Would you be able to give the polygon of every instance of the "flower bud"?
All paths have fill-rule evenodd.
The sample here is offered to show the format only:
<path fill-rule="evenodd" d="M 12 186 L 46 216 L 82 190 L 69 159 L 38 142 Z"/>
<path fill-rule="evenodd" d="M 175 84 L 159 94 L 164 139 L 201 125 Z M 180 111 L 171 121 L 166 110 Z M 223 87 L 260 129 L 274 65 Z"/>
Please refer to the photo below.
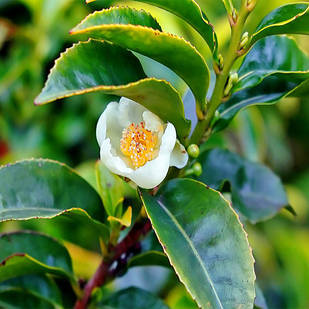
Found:
<path fill-rule="evenodd" d="M 246 45 L 249 41 L 249 36 L 248 32 L 244 32 L 246 33 L 243 33 L 240 44 L 240 49 L 246 48 L 245 47 Z"/>
<path fill-rule="evenodd" d="M 199 156 L 200 150 L 199 152 L 199 147 L 195 144 L 191 144 L 187 149 L 187 151 L 190 157 L 195 158 L 197 158 Z"/>
<path fill-rule="evenodd" d="M 200 163 L 198 162 L 194 163 L 194 164 L 192 168 L 195 176 L 200 176 L 202 173 L 202 167 Z"/>

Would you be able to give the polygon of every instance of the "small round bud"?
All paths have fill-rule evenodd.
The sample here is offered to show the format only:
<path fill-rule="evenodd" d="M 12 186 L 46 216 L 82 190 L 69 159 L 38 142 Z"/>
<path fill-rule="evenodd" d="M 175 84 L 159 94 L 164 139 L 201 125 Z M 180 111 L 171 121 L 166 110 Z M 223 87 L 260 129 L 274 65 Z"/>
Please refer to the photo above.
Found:
<path fill-rule="evenodd" d="M 189 156 L 193 158 L 197 158 L 199 156 L 200 150 L 199 152 L 199 147 L 195 144 L 191 144 L 187 149 Z"/>
<path fill-rule="evenodd" d="M 194 163 L 194 164 L 192 168 L 195 176 L 200 176 L 202 173 L 202 167 L 200 163 L 198 162 Z"/>

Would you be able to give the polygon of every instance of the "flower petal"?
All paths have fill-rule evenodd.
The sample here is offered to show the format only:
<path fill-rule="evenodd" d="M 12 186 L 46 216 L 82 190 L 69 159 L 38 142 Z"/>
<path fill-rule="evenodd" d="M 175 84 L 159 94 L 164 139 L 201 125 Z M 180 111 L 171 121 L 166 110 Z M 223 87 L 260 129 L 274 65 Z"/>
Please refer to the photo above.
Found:
<path fill-rule="evenodd" d="M 125 128 L 127 127 L 132 123 L 138 124 L 143 120 L 142 116 L 145 111 L 147 111 L 148 110 L 141 105 L 131 100 L 124 97 L 122 97 L 119 102 L 119 107 L 118 120 L 121 125 Z"/>
<path fill-rule="evenodd" d="M 145 123 L 145 128 L 153 132 L 157 132 L 161 130 L 163 126 L 163 123 L 160 118 L 156 116 L 156 115 L 149 111 L 145 111 L 142 116 Z"/>
<path fill-rule="evenodd" d="M 178 168 L 179 169 L 183 168 L 187 163 L 188 161 L 188 154 L 184 146 L 177 140 L 175 146 L 171 155 L 170 164 L 170 166 L 174 166 Z"/>
<path fill-rule="evenodd" d="M 174 146 L 176 142 L 176 131 L 174 127 L 171 123 L 168 123 L 164 133 L 162 137 L 160 150 L 158 156 L 154 159 L 148 162 L 143 166 L 135 170 L 134 169 L 132 174 L 127 176 L 129 178 L 142 188 L 149 189 L 153 188 L 158 185 L 163 181 L 167 174 L 169 167 L 170 159 Z"/>
<path fill-rule="evenodd" d="M 111 143 L 109 138 L 108 138 L 103 141 L 103 142 L 100 149 L 100 157 L 102 162 L 110 171 L 114 173 L 125 177 L 130 177 L 127 175 L 130 175 L 133 171 L 133 169 L 129 168 L 125 163 L 117 154 L 113 154 L 113 151 Z"/>
<path fill-rule="evenodd" d="M 116 102 L 110 102 L 107 106 L 104 111 L 101 115 L 98 121 L 96 129 L 96 136 L 99 146 L 101 146 L 101 145 L 106 138 L 107 134 L 107 128 L 111 129 L 109 127 L 110 124 L 118 125 L 118 120 L 113 118 L 119 115 L 118 114 L 118 103 Z"/>

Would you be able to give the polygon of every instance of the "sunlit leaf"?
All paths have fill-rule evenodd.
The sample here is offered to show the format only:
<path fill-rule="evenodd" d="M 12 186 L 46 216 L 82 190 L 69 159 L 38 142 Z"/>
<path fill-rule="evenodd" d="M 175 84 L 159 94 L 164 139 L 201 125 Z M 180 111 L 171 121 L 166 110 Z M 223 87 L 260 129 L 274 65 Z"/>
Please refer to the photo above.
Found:
<path fill-rule="evenodd" d="M 295 3 L 284 5 L 274 10 L 267 15 L 261 22 L 254 33 L 250 45 L 254 44 L 258 40 L 264 37 L 273 35 L 278 34 L 309 34 L 309 30 L 308 26 L 309 22 L 309 4 L 305 2 L 301 3 Z"/>
<path fill-rule="evenodd" d="M 206 42 L 214 55 L 215 59 L 217 59 L 217 52 L 218 46 L 217 37 L 215 32 L 205 13 L 201 9 L 196 1 L 192 0 L 181 0 L 183 1 L 175 0 L 135 0 L 137 1 L 150 4 L 166 10 L 178 16 L 184 20 L 197 30 Z M 88 0 L 87 3 L 95 1 L 96 0 Z"/>
<path fill-rule="evenodd" d="M 138 11 L 130 8 L 113 8 L 108 10 L 97 11 L 87 17 L 71 31 L 71 34 L 84 34 L 90 38 L 107 40 L 123 47 L 137 52 L 149 57 L 167 66 L 180 76 L 191 88 L 199 103 L 203 103 L 205 99 L 209 82 L 209 70 L 206 63 L 203 58 L 193 46 L 182 38 L 146 26 L 136 25 L 134 20 L 139 20 L 139 16 L 142 14 L 148 15 L 142 11 Z M 125 23 L 129 15 L 130 21 L 132 18 L 132 23 L 128 24 Z M 122 23 L 118 23 L 120 19 Z"/>

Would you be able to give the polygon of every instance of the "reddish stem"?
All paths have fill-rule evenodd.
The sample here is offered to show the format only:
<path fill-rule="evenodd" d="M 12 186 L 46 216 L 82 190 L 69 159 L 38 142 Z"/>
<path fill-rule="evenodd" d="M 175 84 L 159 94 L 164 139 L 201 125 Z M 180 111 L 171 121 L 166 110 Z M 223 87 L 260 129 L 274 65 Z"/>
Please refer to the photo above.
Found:
<path fill-rule="evenodd" d="M 130 253 L 136 246 L 141 237 L 146 235 L 151 229 L 151 225 L 150 220 L 148 220 L 142 224 L 140 223 L 136 223 L 126 237 L 119 243 L 115 247 L 111 248 L 111 252 L 113 252 L 112 258 L 107 261 L 103 260 L 102 261 L 97 270 L 91 279 L 89 280 L 84 289 L 84 293 L 82 299 L 77 300 L 74 309 L 83 309 L 87 308 L 88 303 L 90 299 L 92 292 L 96 287 L 100 287 L 106 282 L 109 277 L 113 277 L 117 275 L 117 271 L 112 272 L 110 269 L 112 264 L 116 261 L 120 260 L 124 254 L 126 259 Z"/>

